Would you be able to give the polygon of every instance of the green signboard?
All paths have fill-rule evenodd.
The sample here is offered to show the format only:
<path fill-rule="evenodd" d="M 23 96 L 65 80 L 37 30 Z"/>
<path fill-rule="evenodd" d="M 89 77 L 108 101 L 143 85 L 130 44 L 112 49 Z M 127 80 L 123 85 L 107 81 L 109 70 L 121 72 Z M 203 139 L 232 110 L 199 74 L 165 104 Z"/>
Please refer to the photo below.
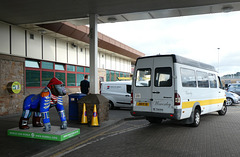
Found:
<path fill-rule="evenodd" d="M 8 131 L 8 135 L 10 136 L 14 136 L 28 138 L 39 139 L 44 140 L 59 141 L 63 141 L 78 135 L 80 134 L 80 129 L 76 128 L 72 128 L 68 127 L 66 130 L 62 130 L 58 127 L 56 126 L 52 126 L 52 131 L 48 132 L 44 132 L 43 133 L 42 128 L 31 128 L 28 130 L 22 130 L 18 128 L 9 129 Z"/>

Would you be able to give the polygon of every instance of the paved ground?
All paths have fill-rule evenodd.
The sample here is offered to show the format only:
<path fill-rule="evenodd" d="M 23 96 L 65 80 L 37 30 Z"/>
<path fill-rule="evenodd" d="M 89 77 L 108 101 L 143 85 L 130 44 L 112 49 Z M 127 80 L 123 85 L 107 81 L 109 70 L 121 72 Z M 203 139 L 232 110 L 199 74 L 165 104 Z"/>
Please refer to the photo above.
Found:
<path fill-rule="evenodd" d="M 121 110 L 111 110 L 109 114 L 109 120 L 104 122 L 100 124 L 100 127 L 90 127 L 87 125 L 81 125 L 80 122 L 74 121 L 68 121 L 68 125 L 69 127 L 80 128 L 80 135 L 62 142 L 50 141 L 41 140 L 25 138 L 9 136 L 7 134 L 7 130 L 13 128 L 18 127 L 18 123 L 20 116 L 20 114 L 16 115 L 6 116 L 0 117 L 0 152 L 1 156 L 12 156 L 10 157 L 19 156 L 32 156 L 48 150 L 53 148 L 57 146 L 66 145 L 75 142 L 80 138 L 84 138 L 89 137 L 93 134 L 98 132 L 98 131 L 121 121 L 125 118 L 129 118 L 132 117 L 129 110 L 123 110 L 125 109 Z M 59 115 L 58 117 L 56 110 L 54 108 L 50 110 L 50 114 L 51 124 L 56 126 L 60 125 Z M 65 108 L 66 112 L 66 116 L 68 117 L 68 108 Z"/>
<path fill-rule="evenodd" d="M 240 105 L 228 107 L 229 111 L 225 116 L 220 116 L 215 112 L 202 116 L 201 117 L 201 122 L 200 126 L 196 128 L 185 125 L 176 121 L 165 120 L 160 124 L 150 124 L 145 120 L 125 121 L 111 127 L 105 131 L 97 134 L 96 138 L 83 141 L 77 145 L 73 145 L 70 150 L 66 149 L 60 153 L 64 155 L 64 157 L 69 157 L 81 155 L 81 156 L 98 157 L 106 156 L 111 157 L 143 157 L 147 156 L 156 157 L 200 157 L 238 157 L 240 153 L 239 145 L 240 141 L 240 124 L 239 120 L 240 116 Z"/>
<path fill-rule="evenodd" d="M 79 136 L 73 138 L 62 142 L 48 141 L 15 137 L 7 136 L 7 130 L 18 126 L 19 115 L 11 116 L 0 117 L 0 148 L 1 156 L 12 156 L 10 157 L 19 156 L 46 156 L 47 152 L 50 152 L 59 148 L 69 146 L 77 142 L 81 139 L 88 138 L 104 129 L 109 127 L 116 123 L 120 123 L 124 121 L 124 119 L 133 118 L 130 114 L 128 110 L 111 110 L 108 121 L 102 123 L 100 127 L 90 127 L 86 125 L 82 125 L 78 122 L 69 122 L 69 127 L 73 127 L 80 128 L 81 132 Z M 224 116 L 219 116 L 215 112 L 201 117 L 203 126 L 200 125 L 198 128 L 193 128 L 198 131 L 199 136 L 191 135 L 192 137 L 202 139 L 203 137 L 205 142 L 201 143 L 197 143 L 200 147 L 199 153 L 201 154 L 201 151 L 209 151 L 211 157 L 211 152 L 229 151 L 229 156 L 237 156 L 240 152 L 238 148 L 240 141 L 240 104 L 236 104 L 236 105 L 228 107 L 228 113 Z M 51 121 L 52 125 L 59 125 L 59 121 L 58 116 L 54 108 L 50 113 Z M 168 123 L 163 123 L 162 129 L 165 125 L 166 129 L 170 126 L 172 128 L 184 128 L 185 130 L 189 130 L 189 128 L 174 122 Z M 170 142 L 171 143 L 164 143 L 167 145 L 172 145 L 174 141 L 174 145 L 182 147 L 182 142 L 176 139 Z M 226 149 L 222 150 L 219 150 L 219 146 L 223 146 L 225 145 L 229 147 L 234 146 L 231 150 Z M 206 147 L 206 143 L 212 143 L 211 149 Z M 180 135 L 184 132 L 177 132 L 175 136 L 178 134 Z M 218 156 L 221 156 L 220 152 Z M 208 132 L 208 134 L 204 133 Z"/>

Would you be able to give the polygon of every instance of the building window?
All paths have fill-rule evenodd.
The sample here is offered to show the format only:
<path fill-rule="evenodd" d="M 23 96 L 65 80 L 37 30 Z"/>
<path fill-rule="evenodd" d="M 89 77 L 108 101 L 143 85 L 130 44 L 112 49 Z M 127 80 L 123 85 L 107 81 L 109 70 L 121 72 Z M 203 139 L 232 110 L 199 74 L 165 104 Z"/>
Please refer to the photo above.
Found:
<path fill-rule="evenodd" d="M 55 64 L 55 70 L 65 70 L 64 65 L 62 64 Z"/>
<path fill-rule="evenodd" d="M 47 86 L 47 85 L 49 82 L 54 76 L 54 72 L 44 71 L 42 71 L 42 86 Z"/>
<path fill-rule="evenodd" d="M 58 78 L 58 79 L 64 83 L 67 88 L 78 87 L 80 86 L 80 82 L 83 80 L 85 75 L 90 75 L 90 68 L 89 67 L 85 67 L 72 65 L 61 64 L 52 62 L 41 61 L 33 60 L 27 60 L 25 61 L 26 73 L 26 87 L 29 88 L 42 88 L 46 87 L 50 80 L 54 77 Z M 122 76 L 122 77 L 131 75 L 127 73 L 116 71 L 112 71 L 106 70 L 106 81 L 116 81 L 118 76 Z"/>
<path fill-rule="evenodd" d="M 30 70 L 26 70 L 26 87 L 40 87 L 40 71 Z"/>
<path fill-rule="evenodd" d="M 75 74 L 69 73 L 67 75 L 67 86 L 75 86 L 75 81 L 76 83 L 75 78 Z"/>
<path fill-rule="evenodd" d="M 46 62 L 42 61 L 42 69 L 53 69 L 53 63 L 49 62 Z"/>
<path fill-rule="evenodd" d="M 84 70 L 84 67 L 77 67 L 77 72 L 82 72 L 83 74 Z"/>
<path fill-rule="evenodd" d="M 106 79 L 107 83 L 109 81 L 114 81 L 118 80 L 119 75 L 121 77 L 128 77 L 131 75 L 129 73 L 119 72 L 106 70 Z"/>
<path fill-rule="evenodd" d="M 52 62 L 41 61 L 33 60 L 27 60 L 25 61 L 26 73 L 26 87 L 29 88 L 41 88 L 46 87 L 50 80 L 54 77 L 58 78 L 58 79 L 64 83 L 66 87 L 75 87 L 80 86 L 80 81 L 84 79 L 84 75 L 89 75 L 89 68 L 82 67 L 78 66 L 61 64 Z"/>
<path fill-rule="evenodd" d="M 124 73 L 122 72 L 120 72 L 120 77 L 124 77 Z"/>
<path fill-rule="evenodd" d="M 119 76 L 119 72 L 115 72 L 116 76 L 115 75 L 114 81 L 116 81 L 117 80 Z"/>
<path fill-rule="evenodd" d="M 39 67 L 39 62 L 38 61 L 26 60 L 25 63 L 25 67 L 34 68 L 39 68 L 40 66 Z"/>
<path fill-rule="evenodd" d="M 75 71 L 75 66 L 71 65 L 67 65 L 67 71 Z"/>
<path fill-rule="evenodd" d="M 65 77 L 65 73 L 57 72 L 55 73 L 55 77 L 62 81 L 66 86 Z"/>
<path fill-rule="evenodd" d="M 84 81 L 84 74 L 77 74 L 77 86 L 80 86 L 80 83 L 83 79 Z"/>
<path fill-rule="evenodd" d="M 110 71 L 106 70 L 106 81 L 110 81 Z"/>
<path fill-rule="evenodd" d="M 110 81 L 114 81 L 114 77 L 115 73 L 116 72 L 112 71 L 111 71 L 110 75 L 111 73 L 111 77 Z"/>
<path fill-rule="evenodd" d="M 87 68 L 85 68 L 85 73 L 90 73 L 90 68 L 85 67 Z"/>

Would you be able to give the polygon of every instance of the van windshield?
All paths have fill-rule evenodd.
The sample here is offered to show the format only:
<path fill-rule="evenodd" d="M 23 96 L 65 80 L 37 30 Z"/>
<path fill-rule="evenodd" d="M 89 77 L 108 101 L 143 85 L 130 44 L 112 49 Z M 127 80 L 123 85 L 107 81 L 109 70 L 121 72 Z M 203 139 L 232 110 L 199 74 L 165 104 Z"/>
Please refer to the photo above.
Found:
<path fill-rule="evenodd" d="M 155 79 L 154 86 L 157 87 L 171 87 L 172 85 L 172 71 L 171 67 L 158 67 L 160 68 L 156 68 L 155 71 Z"/>
<path fill-rule="evenodd" d="M 137 71 L 136 86 L 137 87 L 148 87 L 150 86 L 151 74 L 151 69 L 149 68 L 145 69 L 138 69 Z"/>

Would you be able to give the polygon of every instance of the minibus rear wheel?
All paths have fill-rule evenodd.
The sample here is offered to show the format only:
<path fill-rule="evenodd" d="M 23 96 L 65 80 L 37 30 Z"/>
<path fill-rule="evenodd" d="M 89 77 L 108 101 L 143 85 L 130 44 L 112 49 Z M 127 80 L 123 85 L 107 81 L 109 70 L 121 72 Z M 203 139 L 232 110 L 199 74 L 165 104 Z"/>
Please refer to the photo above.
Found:
<path fill-rule="evenodd" d="M 198 127 L 200 123 L 200 113 L 199 109 L 195 109 L 194 114 L 194 115 L 193 119 L 194 117 L 193 121 L 194 120 L 192 124 L 193 127 Z"/>

